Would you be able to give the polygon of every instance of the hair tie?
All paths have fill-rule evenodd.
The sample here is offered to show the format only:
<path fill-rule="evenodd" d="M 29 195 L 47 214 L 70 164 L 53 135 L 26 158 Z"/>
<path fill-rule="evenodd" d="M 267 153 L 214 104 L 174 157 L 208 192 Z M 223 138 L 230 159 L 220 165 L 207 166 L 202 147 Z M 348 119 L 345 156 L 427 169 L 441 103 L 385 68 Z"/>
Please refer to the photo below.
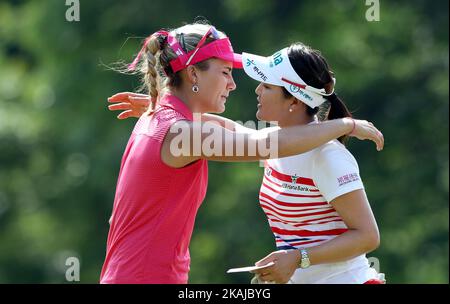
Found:
<path fill-rule="evenodd" d="M 164 50 L 165 46 L 168 42 L 168 36 L 164 34 L 159 34 L 157 38 L 159 42 L 160 48 L 159 50 Z"/>
<path fill-rule="evenodd" d="M 338 100 L 338 98 L 335 92 L 333 92 L 333 93 L 327 96 L 324 96 L 324 98 L 331 102 L 339 101 Z"/>
<path fill-rule="evenodd" d="M 132 63 L 128 65 L 128 71 L 134 71 L 139 61 L 146 49 L 148 45 L 150 40 L 154 37 L 158 39 L 162 37 L 166 41 L 169 34 L 167 31 L 161 31 L 163 30 L 156 32 L 146 38 L 141 49 L 138 54 L 135 58 Z M 160 50 L 161 50 L 163 45 L 160 42 Z"/>

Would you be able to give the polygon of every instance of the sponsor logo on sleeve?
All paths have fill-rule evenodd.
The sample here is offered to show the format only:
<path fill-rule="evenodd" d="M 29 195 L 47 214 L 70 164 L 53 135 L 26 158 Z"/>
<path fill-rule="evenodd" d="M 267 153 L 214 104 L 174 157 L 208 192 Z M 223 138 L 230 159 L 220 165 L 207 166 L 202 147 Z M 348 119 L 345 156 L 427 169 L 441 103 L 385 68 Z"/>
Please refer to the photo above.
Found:
<path fill-rule="evenodd" d="M 349 174 L 342 176 L 338 178 L 337 179 L 339 186 L 339 187 L 347 184 L 353 182 L 360 180 L 360 178 L 358 174 L 356 173 L 352 173 L 350 174 Z"/>

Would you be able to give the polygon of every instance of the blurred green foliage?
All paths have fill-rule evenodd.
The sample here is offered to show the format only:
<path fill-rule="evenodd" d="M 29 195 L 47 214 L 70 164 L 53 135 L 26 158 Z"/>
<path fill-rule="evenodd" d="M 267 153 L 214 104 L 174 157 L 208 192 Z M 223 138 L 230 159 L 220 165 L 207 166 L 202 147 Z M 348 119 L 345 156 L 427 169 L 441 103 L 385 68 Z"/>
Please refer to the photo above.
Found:
<path fill-rule="evenodd" d="M 108 228 L 121 156 L 135 120 L 119 121 L 107 109 L 106 98 L 116 92 L 136 89 L 140 83 L 138 79 L 108 71 L 101 64 L 121 60 L 130 61 L 140 47 L 141 38 L 163 27 L 177 27 L 202 15 L 231 37 L 235 50 L 268 55 L 295 41 L 301 41 L 321 50 L 328 59 L 337 76 L 338 91 L 358 117 L 373 121 L 384 132 L 386 143 L 384 151 L 377 154 L 373 143 L 353 141 L 348 146 L 358 160 L 368 196 L 379 224 L 382 240 L 380 248 L 367 256 L 377 257 L 390 283 L 449 283 L 449 211 L 448 104 L 449 100 L 448 1 L 393 1 L 381 0 L 380 22 L 367 22 L 365 1 L 322 0 L 318 1 L 234 0 L 164 1 L 160 0 L 108 1 L 81 1 L 80 22 L 66 22 L 65 14 L 68 7 L 63 0 L 32 1 L 0 0 L 0 283 L 65 283 L 66 257 L 75 256 L 81 260 L 81 283 L 97 283 L 104 257 Z M 191 245 L 191 283 L 248 283 L 249 274 L 225 275 L 227 268 L 252 264 L 274 249 L 272 235 L 257 200 L 263 170 L 255 163 L 210 163 L 209 193 L 199 212 Z M 245 77 L 243 71 L 234 71 L 238 89 L 233 93 L 224 115 L 240 121 L 255 120 L 256 104 L 254 92 L 257 83 Z"/>

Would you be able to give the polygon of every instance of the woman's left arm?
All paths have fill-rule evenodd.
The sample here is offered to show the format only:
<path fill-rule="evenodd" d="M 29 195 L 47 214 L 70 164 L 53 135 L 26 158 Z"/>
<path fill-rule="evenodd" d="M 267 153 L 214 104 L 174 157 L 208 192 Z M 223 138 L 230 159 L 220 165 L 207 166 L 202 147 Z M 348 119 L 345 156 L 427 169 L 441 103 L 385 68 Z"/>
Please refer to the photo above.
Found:
<path fill-rule="evenodd" d="M 130 92 L 122 92 L 114 95 L 108 98 L 108 102 L 111 103 L 107 108 L 111 111 L 116 111 L 118 110 L 123 111 L 116 117 L 121 120 L 126 119 L 130 117 L 134 117 L 139 118 L 142 114 L 146 112 L 150 103 L 151 99 L 149 95 L 142 94 Z M 224 128 L 228 129 L 234 132 L 245 133 L 251 133 L 255 131 L 255 130 L 245 127 L 232 120 L 218 115 L 210 114 L 202 114 L 202 121 L 207 121 L 214 122 L 218 124 Z"/>
<path fill-rule="evenodd" d="M 320 245 L 308 248 L 307 250 L 311 265 L 327 263 L 333 263 L 345 261 L 376 249 L 379 245 L 380 241 L 379 233 L 377 224 L 369 204 L 365 191 L 362 188 L 345 194 L 334 199 L 331 203 L 348 228 L 347 231 L 333 239 Z M 263 259 L 257 262 L 256 265 L 264 265 L 274 260 L 275 265 L 271 267 L 256 271 L 264 281 L 274 281 L 278 283 L 286 283 L 294 273 L 300 262 L 300 254 L 299 250 L 280 250 L 272 253 Z"/>

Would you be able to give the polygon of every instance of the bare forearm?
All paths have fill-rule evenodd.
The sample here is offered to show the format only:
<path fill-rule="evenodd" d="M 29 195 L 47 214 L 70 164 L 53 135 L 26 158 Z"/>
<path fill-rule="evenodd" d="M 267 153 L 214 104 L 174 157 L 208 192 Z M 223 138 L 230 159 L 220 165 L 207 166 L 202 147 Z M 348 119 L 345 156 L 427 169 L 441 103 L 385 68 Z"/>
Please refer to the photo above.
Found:
<path fill-rule="evenodd" d="M 351 119 L 335 119 L 337 120 L 328 121 L 312 125 L 305 125 L 279 129 L 279 130 L 270 132 L 265 139 L 271 145 L 278 143 L 278 158 L 304 153 L 322 145 L 329 141 L 349 133 L 352 129 L 353 123 Z M 277 136 L 279 141 L 274 140 Z M 271 134 L 274 132 L 279 132 L 276 134 Z"/>
<path fill-rule="evenodd" d="M 367 238 L 368 234 L 358 230 L 349 230 L 330 241 L 318 246 L 307 248 L 308 255 L 311 265 L 330 263 L 335 263 L 347 261 L 362 254 L 366 253 L 374 249 L 371 237 Z M 266 281 L 274 281 L 277 283 L 286 283 L 292 276 L 299 264 L 301 259 L 300 250 L 279 250 L 270 254 L 256 263 L 257 266 L 265 265 L 271 262 L 275 262 L 275 265 L 265 269 L 256 270 L 255 272 L 259 275 L 261 280 Z"/>
<path fill-rule="evenodd" d="M 322 145 L 331 140 L 352 132 L 352 130 L 356 130 L 358 138 L 376 140 L 377 138 L 375 134 L 376 129 L 366 121 L 355 121 L 349 118 L 343 118 L 312 125 L 304 125 L 280 129 L 277 127 L 260 130 L 254 130 L 247 128 L 250 132 L 239 132 L 230 131 L 230 129 L 221 127 L 219 123 L 209 123 L 216 120 L 209 121 L 198 124 L 193 123 L 187 124 L 189 137 L 191 141 L 191 145 L 185 145 L 181 154 L 186 157 L 182 162 L 190 163 L 200 158 L 215 161 L 229 161 L 236 162 L 257 161 L 265 159 L 274 159 L 304 153 Z M 179 134 L 186 125 L 173 125 L 171 129 L 177 130 L 174 134 L 174 139 L 178 141 L 174 144 L 180 144 Z M 194 145 L 201 150 L 193 153 L 194 143 L 194 134 L 201 141 L 201 145 Z M 379 140 L 380 147 L 382 148 L 382 140 Z M 207 147 L 206 151 L 202 148 Z"/>
<path fill-rule="evenodd" d="M 227 138 L 223 133 L 222 142 L 225 143 L 222 147 L 222 152 L 228 147 L 236 147 L 236 153 L 223 153 L 219 156 L 210 156 L 208 160 L 227 161 L 256 161 L 264 159 L 272 159 L 300 154 L 311 150 L 322 145 L 331 140 L 348 133 L 352 130 L 353 124 L 352 119 L 339 119 L 313 125 L 305 125 L 279 129 L 280 128 L 273 128 L 256 131 L 246 132 L 234 132 Z M 238 154 L 239 147 L 242 148 Z"/>
<path fill-rule="evenodd" d="M 210 114 L 203 114 L 202 117 L 202 121 L 207 122 L 213 122 L 217 123 L 222 127 L 232 131 L 236 131 L 236 127 L 237 123 L 232 120 L 218 115 Z"/>
<path fill-rule="evenodd" d="M 365 234 L 357 230 L 348 230 L 348 231 L 340 235 L 332 240 L 317 246 L 311 247 L 307 249 L 311 265 L 327 263 L 335 263 L 345 261 L 369 252 L 375 250 L 378 244 Z"/>

